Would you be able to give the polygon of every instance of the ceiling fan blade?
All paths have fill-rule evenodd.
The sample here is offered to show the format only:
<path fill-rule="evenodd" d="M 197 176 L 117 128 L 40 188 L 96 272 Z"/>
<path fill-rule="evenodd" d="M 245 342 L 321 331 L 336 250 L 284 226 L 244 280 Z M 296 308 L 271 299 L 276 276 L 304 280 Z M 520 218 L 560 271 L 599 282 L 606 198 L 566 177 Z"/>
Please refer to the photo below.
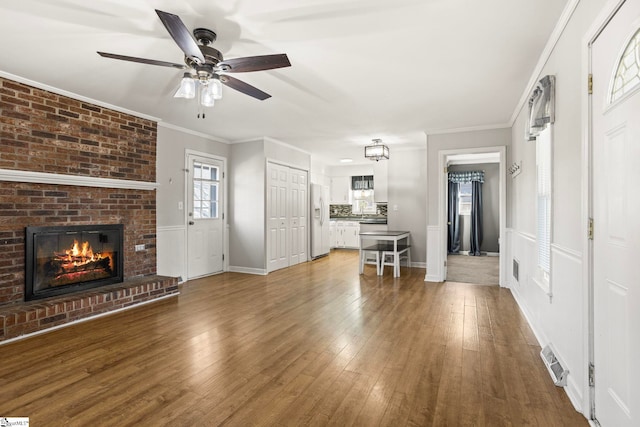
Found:
<path fill-rule="evenodd" d="M 217 65 L 226 72 L 248 72 L 266 70 L 292 66 L 286 54 L 275 54 L 273 55 L 269 55 L 246 57 L 224 60 Z"/>
<path fill-rule="evenodd" d="M 187 57 L 199 64 L 204 64 L 206 61 L 197 43 L 179 16 L 169 13 L 161 11 L 156 9 L 156 12 L 171 36 Z"/>
<path fill-rule="evenodd" d="M 220 75 L 220 81 L 227 86 L 231 88 L 260 100 L 265 100 L 272 96 L 260 90 L 255 87 L 233 77 L 225 75 Z"/>
<path fill-rule="evenodd" d="M 153 65 L 169 67 L 181 69 L 189 68 L 183 64 L 179 64 L 163 61 L 142 58 L 108 53 L 97 51 L 98 54 L 103 57 L 121 60 Z"/>

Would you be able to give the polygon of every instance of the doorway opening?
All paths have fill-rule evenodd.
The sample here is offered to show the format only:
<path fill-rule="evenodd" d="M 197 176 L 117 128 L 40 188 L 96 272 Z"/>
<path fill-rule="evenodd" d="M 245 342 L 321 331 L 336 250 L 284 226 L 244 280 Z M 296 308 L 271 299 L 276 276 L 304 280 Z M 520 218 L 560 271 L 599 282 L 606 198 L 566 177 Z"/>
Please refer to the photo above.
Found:
<path fill-rule="evenodd" d="M 481 148 L 440 151 L 440 161 L 443 172 L 440 184 L 441 192 L 441 240 L 440 251 L 444 264 L 441 280 L 490 285 L 504 285 L 505 269 L 504 261 L 500 256 L 501 237 L 505 235 L 506 221 L 505 147 L 483 147 Z"/>

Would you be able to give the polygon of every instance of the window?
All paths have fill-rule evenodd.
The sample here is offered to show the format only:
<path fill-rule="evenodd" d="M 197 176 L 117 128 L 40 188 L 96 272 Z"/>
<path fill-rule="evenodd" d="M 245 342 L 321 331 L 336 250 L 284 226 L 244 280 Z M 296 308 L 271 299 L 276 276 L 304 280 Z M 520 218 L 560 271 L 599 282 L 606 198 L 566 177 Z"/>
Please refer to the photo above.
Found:
<path fill-rule="evenodd" d="M 472 197 L 472 182 L 466 182 L 464 183 L 458 183 L 458 211 L 459 215 L 471 215 Z"/>
<path fill-rule="evenodd" d="M 549 125 L 545 130 L 540 132 L 536 138 L 537 211 L 537 234 L 538 270 L 537 279 L 538 283 L 550 294 L 549 278 L 551 266 L 550 257 L 551 233 L 551 204 L 552 200 L 551 171 L 551 130 Z"/>
<path fill-rule="evenodd" d="M 194 161 L 193 166 L 194 173 L 193 178 L 193 219 L 214 219 L 218 218 L 218 201 L 219 171 L 218 167 Z"/>
<path fill-rule="evenodd" d="M 610 102 L 612 103 L 619 99 L 624 95 L 640 85 L 640 28 L 630 40 L 621 57 L 616 71 L 613 80 L 610 98 Z"/>
<path fill-rule="evenodd" d="M 374 190 L 353 190 L 352 193 L 353 200 L 352 207 L 352 213 L 361 214 L 376 214 L 376 205 L 374 201 Z"/>

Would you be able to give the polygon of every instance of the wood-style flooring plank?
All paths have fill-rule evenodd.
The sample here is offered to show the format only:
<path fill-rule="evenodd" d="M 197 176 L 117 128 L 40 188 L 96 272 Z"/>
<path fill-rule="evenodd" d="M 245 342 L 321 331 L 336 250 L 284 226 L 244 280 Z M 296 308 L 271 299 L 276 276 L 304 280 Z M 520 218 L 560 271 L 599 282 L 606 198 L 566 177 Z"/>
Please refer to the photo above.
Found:
<path fill-rule="evenodd" d="M 585 418 L 573 409 L 564 391 L 554 386 L 539 356 L 540 347 L 508 289 L 459 283 L 425 283 L 425 269 L 402 267 L 400 278 L 393 278 L 390 270 L 380 277 L 370 265 L 359 276 L 357 251 L 335 250 L 327 257 L 262 276 L 227 273 L 186 282 L 177 297 L 106 316 L 0 346 L 0 416 L 28 416 L 32 425 L 62 426 L 113 425 L 172 426 L 314 426 L 337 425 L 378 426 L 502 425 L 587 426 Z"/>

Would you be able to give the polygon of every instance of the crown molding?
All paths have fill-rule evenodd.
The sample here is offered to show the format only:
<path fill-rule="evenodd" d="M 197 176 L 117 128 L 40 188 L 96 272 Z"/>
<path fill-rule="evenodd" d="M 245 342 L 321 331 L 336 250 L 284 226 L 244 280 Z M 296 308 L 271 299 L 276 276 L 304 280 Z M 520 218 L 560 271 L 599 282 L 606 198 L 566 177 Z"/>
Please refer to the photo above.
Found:
<path fill-rule="evenodd" d="M 528 83 L 511 117 L 509 127 L 513 126 L 517 118 L 530 95 L 551 55 L 568 24 L 580 1 L 581 0 L 569 0 L 548 40 L 542 53 L 540 56 L 536 66 L 533 71 Z"/>

